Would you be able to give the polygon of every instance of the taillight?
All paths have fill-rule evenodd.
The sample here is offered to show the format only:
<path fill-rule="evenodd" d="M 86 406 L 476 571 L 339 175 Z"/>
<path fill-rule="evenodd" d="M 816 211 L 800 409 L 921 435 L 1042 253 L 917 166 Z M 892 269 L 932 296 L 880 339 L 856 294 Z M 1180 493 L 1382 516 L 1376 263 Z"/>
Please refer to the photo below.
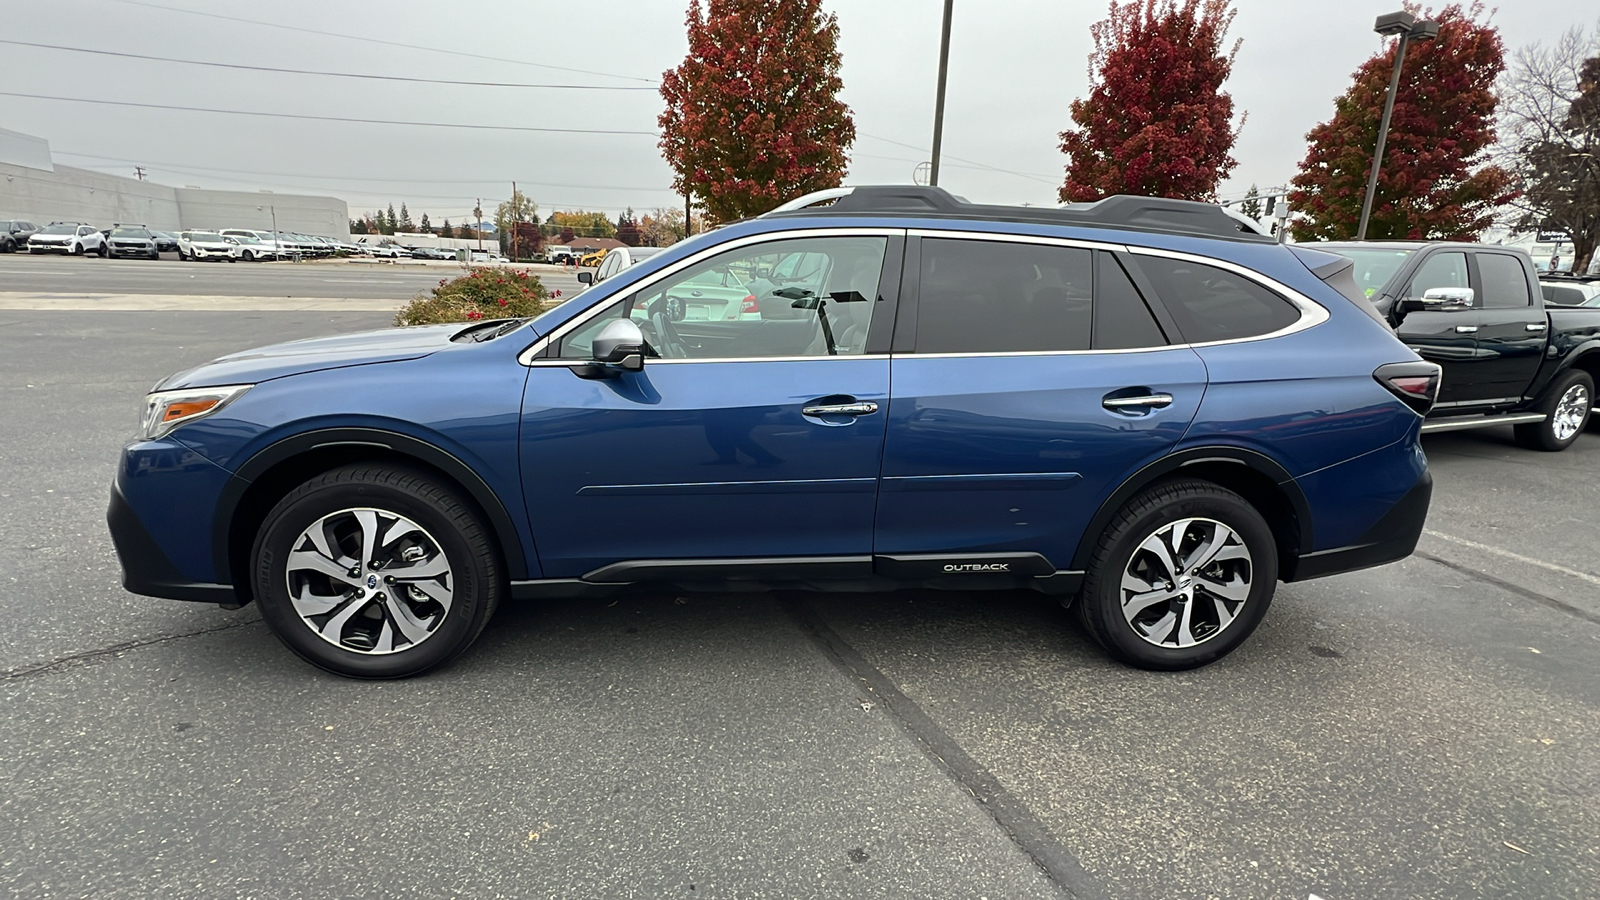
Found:
<path fill-rule="evenodd" d="M 1420 415 L 1426 415 L 1431 409 L 1438 395 L 1442 370 L 1438 364 L 1418 361 L 1382 365 L 1373 372 L 1374 379 Z"/>
<path fill-rule="evenodd" d="M 742 301 L 741 313 L 759 313 L 760 309 L 759 305 L 754 295 L 749 295 Z"/>

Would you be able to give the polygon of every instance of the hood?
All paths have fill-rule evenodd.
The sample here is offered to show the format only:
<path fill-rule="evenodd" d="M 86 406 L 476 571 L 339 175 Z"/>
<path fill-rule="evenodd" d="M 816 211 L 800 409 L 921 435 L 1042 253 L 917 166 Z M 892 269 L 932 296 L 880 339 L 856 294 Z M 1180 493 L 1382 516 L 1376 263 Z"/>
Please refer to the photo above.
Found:
<path fill-rule="evenodd" d="M 287 342 L 231 354 L 168 377 L 151 390 L 166 390 L 234 384 L 253 384 L 281 377 L 341 367 L 416 359 L 430 354 L 449 345 L 451 336 L 467 326 L 456 324 L 409 327 Z"/>

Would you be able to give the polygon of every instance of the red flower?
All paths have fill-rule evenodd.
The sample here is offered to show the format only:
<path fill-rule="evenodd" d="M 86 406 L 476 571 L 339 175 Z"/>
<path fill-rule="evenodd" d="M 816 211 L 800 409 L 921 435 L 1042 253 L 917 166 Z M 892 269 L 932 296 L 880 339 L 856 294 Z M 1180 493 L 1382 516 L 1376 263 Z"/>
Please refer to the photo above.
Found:
<path fill-rule="evenodd" d="M 466 312 L 466 318 L 469 320 L 478 320 L 483 318 L 483 313 L 475 310 Z"/>
<path fill-rule="evenodd" d="M 504 298 L 500 298 L 499 303 L 502 307 L 506 306 L 508 301 Z"/>

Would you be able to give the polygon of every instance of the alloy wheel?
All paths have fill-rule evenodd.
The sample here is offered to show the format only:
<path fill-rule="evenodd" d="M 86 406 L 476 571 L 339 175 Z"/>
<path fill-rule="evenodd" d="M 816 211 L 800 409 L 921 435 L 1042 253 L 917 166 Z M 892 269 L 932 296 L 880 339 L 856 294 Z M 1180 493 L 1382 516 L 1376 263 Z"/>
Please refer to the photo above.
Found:
<path fill-rule="evenodd" d="M 409 650 L 433 636 L 449 614 L 453 605 L 455 584 L 450 565 L 439 543 L 421 526 L 399 514 L 372 508 L 353 508 L 324 515 L 302 531 L 290 547 L 285 566 L 290 602 L 303 623 L 322 639 L 345 650 L 374 656 Z"/>
<path fill-rule="evenodd" d="M 1121 605 L 1124 618 L 1141 640 L 1158 647 L 1187 648 L 1210 641 L 1233 624 L 1251 593 L 1253 570 L 1251 555 L 1241 536 L 1218 520 L 1206 518 L 1184 518 L 1163 525 L 1139 544 L 1128 561 L 1121 580 Z"/>
<path fill-rule="evenodd" d="M 1588 390 L 1584 384 L 1578 383 L 1571 386 L 1562 396 L 1552 413 L 1551 422 L 1552 431 L 1557 440 L 1564 442 L 1572 438 L 1584 426 L 1590 407 L 1590 398 Z"/>

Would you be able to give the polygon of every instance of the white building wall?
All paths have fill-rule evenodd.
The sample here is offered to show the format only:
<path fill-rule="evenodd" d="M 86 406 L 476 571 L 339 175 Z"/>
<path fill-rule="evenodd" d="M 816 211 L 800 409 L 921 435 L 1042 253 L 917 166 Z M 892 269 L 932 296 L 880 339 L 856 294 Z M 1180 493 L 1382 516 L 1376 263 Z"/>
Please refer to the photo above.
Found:
<path fill-rule="evenodd" d="M 184 227 L 202 229 L 237 228 L 271 230 L 274 208 L 278 230 L 346 239 L 350 236 L 347 203 L 336 198 L 263 192 L 221 191 L 190 188 L 176 189 L 176 197 Z"/>

